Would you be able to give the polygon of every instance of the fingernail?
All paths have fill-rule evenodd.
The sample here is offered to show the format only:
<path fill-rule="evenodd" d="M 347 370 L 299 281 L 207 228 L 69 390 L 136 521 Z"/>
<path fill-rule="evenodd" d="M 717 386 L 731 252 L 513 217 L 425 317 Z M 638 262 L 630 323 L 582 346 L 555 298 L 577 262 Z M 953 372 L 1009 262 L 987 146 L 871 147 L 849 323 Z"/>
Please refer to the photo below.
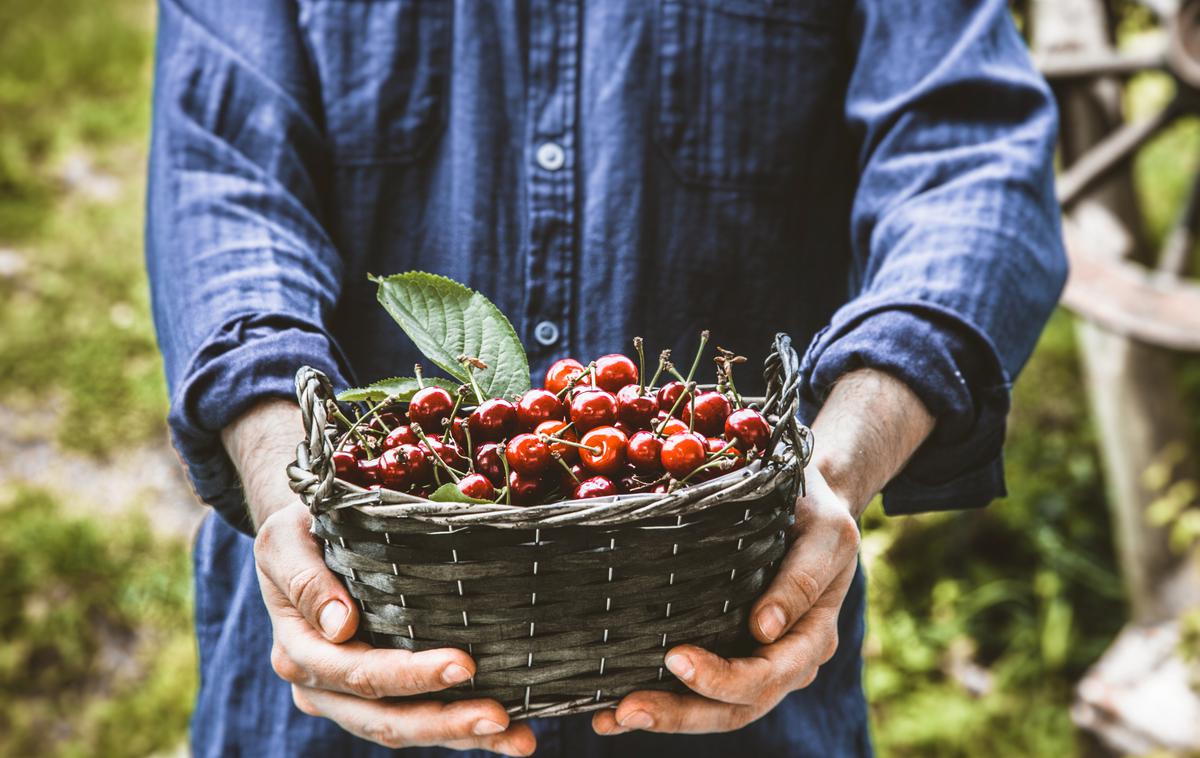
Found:
<path fill-rule="evenodd" d="M 344 623 L 347 616 L 347 609 L 343 603 L 335 600 L 327 603 L 321 610 L 319 616 L 319 624 L 325 636 L 330 638 L 334 637 L 341 628 Z"/>
<path fill-rule="evenodd" d="M 475 735 L 481 736 L 498 734 L 504 731 L 505 727 L 498 723 L 487 719 L 480 719 L 474 726 L 473 731 Z"/>
<path fill-rule="evenodd" d="M 770 605 L 762 610 L 758 615 L 758 624 L 761 631 L 767 639 L 773 641 L 783 632 L 786 622 L 786 618 L 781 608 L 776 605 Z"/>
<path fill-rule="evenodd" d="M 680 654 L 672 654 L 666 658 L 665 665 L 675 676 L 684 681 L 689 681 L 692 677 L 694 673 L 694 667 L 690 660 L 687 656 Z"/>
<path fill-rule="evenodd" d="M 653 719 L 647 712 L 640 711 L 635 711 L 619 722 L 622 727 L 633 729 L 647 729 L 653 726 Z"/>
<path fill-rule="evenodd" d="M 467 681 L 471 676 L 470 672 L 461 665 L 452 663 L 445 668 L 442 673 L 442 679 L 445 684 L 452 685 Z"/>

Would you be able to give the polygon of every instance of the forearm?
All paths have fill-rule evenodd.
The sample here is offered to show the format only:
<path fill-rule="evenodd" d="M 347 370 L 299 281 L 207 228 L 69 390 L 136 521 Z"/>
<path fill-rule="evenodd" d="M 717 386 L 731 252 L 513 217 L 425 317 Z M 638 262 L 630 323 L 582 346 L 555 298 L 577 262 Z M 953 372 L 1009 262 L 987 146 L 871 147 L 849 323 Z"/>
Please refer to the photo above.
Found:
<path fill-rule="evenodd" d="M 246 501 L 256 531 L 271 514 L 295 501 L 297 497 L 289 488 L 286 475 L 286 466 L 295 459 L 296 446 L 301 437 L 301 416 L 299 407 L 293 402 L 280 399 L 273 399 L 258 403 L 222 430 L 222 441 L 241 478 Z"/>
<path fill-rule="evenodd" d="M 886 373 L 871 369 L 860 369 L 845 375 L 834 385 L 813 424 L 815 447 L 813 462 L 830 486 L 847 503 L 856 519 L 875 494 L 894 477 L 933 430 L 935 420 L 917 396 L 905 384 Z"/>

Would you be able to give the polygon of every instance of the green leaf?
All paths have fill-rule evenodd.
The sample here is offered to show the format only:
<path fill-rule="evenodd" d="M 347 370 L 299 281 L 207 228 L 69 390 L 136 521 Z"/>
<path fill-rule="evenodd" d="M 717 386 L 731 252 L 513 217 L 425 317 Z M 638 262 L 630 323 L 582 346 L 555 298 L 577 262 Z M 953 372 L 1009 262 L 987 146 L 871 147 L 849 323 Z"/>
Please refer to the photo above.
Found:
<path fill-rule="evenodd" d="M 429 273 L 413 271 L 384 278 L 372 278 L 378 285 L 378 300 L 427 358 L 452 376 L 468 382 L 468 373 L 457 360 L 462 354 L 481 359 L 488 367 L 474 372 L 481 392 L 487 397 L 505 397 L 523 393 L 530 388 L 528 360 L 517 334 L 504 314 L 483 295 L 447 278 Z"/>
<path fill-rule="evenodd" d="M 429 500 L 439 502 L 452 502 L 472 504 L 482 504 L 491 503 L 491 501 L 478 499 L 467 496 L 460 491 L 454 483 L 448 483 L 441 486 L 428 497 Z"/>
<path fill-rule="evenodd" d="M 361 388 L 350 388 L 338 393 L 337 400 L 344 402 L 357 402 L 364 401 L 379 402 L 394 394 L 399 402 L 408 402 L 420 388 L 417 379 L 410 377 L 395 377 L 378 381 Z M 455 382 L 437 377 L 423 377 L 425 386 L 435 386 L 444 388 L 453 393 L 457 391 L 459 384 Z"/>

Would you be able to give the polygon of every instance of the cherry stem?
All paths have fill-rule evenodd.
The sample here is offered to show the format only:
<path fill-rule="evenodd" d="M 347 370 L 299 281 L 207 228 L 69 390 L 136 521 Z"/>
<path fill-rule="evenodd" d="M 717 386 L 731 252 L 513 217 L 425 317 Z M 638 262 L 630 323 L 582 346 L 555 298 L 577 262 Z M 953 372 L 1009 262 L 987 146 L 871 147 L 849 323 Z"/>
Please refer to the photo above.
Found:
<path fill-rule="evenodd" d="M 510 472 L 508 462 L 507 463 L 505 448 L 502 446 L 498 454 L 504 473 L 505 489 L 505 504 L 512 506 L 511 497 Z"/>
<path fill-rule="evenodd" d="M 708 342 L 710 335 L 709 330 L 703 330 L 700 335 L 700 341 L 698 349 L 684 384 L 691 382 L 699 365 L 703 352 Z"/>
<path fill-rule="evenodd" d="M 556 395 L 556 397 L 563 397 L 581 381 L 586 377 L 594 373 L 595 362 L 589 364 L 582 372 L 570 378 L 565 386 Z"/>
<path fill-rule="evenodd" d="M 446 442 L 450 439 L 452 432 L 453 422 L 457 416 L 458 411 L 460 407 L 462 399 L 462 394 L 456 392 L 455 403 L 449 417 L 445 422 L 445 429 L 442 436 L 442 441 Z"/>
<path fill-rule="evenodd" d="M 469 383 L 475 395 L 477 404 L 482 404 L 484 400 L 483 394 L 480 390 L 477 383 L 474 372 L 474 366 L 467 356 L 459 356 L 460 362 L 468 376 Z"/>
<path fill-rule="evenodd" d="M 638 336 L 633 339 L 633 344 L 638 355 L 639 359 L 639 368 L 638 372 L 639 382 L 639 386 L 638 393 L 639 397 L 644 394 L 645 386 L 645 367 L 644 342 L 642 337 Z"/>
<path fill-rule="evenodd" d="M 578 485 L 581 481 L 572 469 L 570 465 L 565 462 L 560 454 L 555 451 L 551 451 L 552 458 L 558 462 Z"/>
<path fill-rule="evenodd" d="M 718 451 L 708 453 L 706 457 L 710 460 L 714 460 L 719 457 L 724 455 L 729 450 L 734 447 L 736 440 L 726 441 L 726 444 Z"/>
<path fill-rule="evenodd" d="M 595 447 L 584 445 L 580 443 L 570 441 L 562 438 L 549 435 L 543 433 L 539 435 L 539 439 L 544 443 L 557 443 L 587 451 L 595 455 L 600 455 L 603 451 L 603 447 Z"/>
<path fill-rule="evenodd" d="M 418 424 L 412 424 L 410 427 L 425 445 L 428 451 L 432 456 L 435 462 L 448 473 L 454 483 L 458 483 L 462 474 L 451 467 L 442 459 L 440 455 L 429 442 L 429 439 Z"/>
<path fill-rule="evenodd" d="M 673 482 L 670 489 L 673 491 L 684 484 L 695 475 L 702 471 L 714 468 L 722 464 L 723 462 L 714 458 L 698 466 L 682 478 Z M 718 453 L 713 455 L 720 455 Z"/>
<path fill-rule="evenodd" d="M 684 391 L 677 397 L 670 410 L 668 411 L 667 416 L 659 425 L 656 431 L 657 436 L 663 436 L 663 430 L 674 414 L 685 397 L 689 397 L 694 390 L 696 385 L 689 380 L 685 385 Z M 688 430 L 691 431 L 690 425 Z"/>
<path fill-rule="evenodd" d="M 424 389 L 425 385 L 423 379 L 423 371 L 422 367 L 420 363 L 416 363 L 414 366 L 414 375 L 417 381 L 419 389 Z"/>
<path fill-rule="evenodd" d="M 357 421 L 352 422 L 335 406 L 335 417 L 348 426 L 348 430 L 339 441 L 338 448 L 342 446 L 352 433 L 370 453 L 371 445 L 361 433 L 360 427 L 363 422 L 375 415 L 384 407 L 396 401 L 396 395 L 389 395 L 367 411 L 367 413 L 359 417 Z"/>
<path fill-rule="evenodd" d="M 669 359 L 671 352 L 668 348 L 660 353 L 658 366 L 656 371 L 647 386 L 653 389 L 664 369 L 670 365 Z"/>

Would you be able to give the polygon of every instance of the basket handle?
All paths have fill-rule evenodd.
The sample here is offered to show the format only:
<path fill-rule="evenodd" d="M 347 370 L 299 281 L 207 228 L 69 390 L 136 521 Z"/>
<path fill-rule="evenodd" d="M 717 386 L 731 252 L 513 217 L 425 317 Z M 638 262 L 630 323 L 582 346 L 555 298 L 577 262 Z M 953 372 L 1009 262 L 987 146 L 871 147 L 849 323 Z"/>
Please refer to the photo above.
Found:
<path fill-rule="evenodd" d="M 335 472 L 332 462 L 333 446 L 325 432 L 328 419 L 328 407 L 333 398 L 333 388 L 325 373 L 305 365 L 297 372 L 295 380 L 297 398 L 300 406 L 305 434 L 305 440 L 298 444 L 296 461 L 288 468 L 291 488 L 300 495 L 314 515 L 320 514 L 333 491 Z"/>
<path fill-rule="evenodd" d="M 764 374 L 767 392 L 763 407 L 773 428 L 769 449 L 774 450 L 782 439 L 792 448 L 800 467 L 792 493 L 793 497 L 804 494 L 804 471 L 812 457 L 814 438 L 812 431 L 797 418 L 800 406 L 800 360 L 793 346 L 789 335 L 781 332 L 775 335 L 773 349 L 764 362 Z"/>

